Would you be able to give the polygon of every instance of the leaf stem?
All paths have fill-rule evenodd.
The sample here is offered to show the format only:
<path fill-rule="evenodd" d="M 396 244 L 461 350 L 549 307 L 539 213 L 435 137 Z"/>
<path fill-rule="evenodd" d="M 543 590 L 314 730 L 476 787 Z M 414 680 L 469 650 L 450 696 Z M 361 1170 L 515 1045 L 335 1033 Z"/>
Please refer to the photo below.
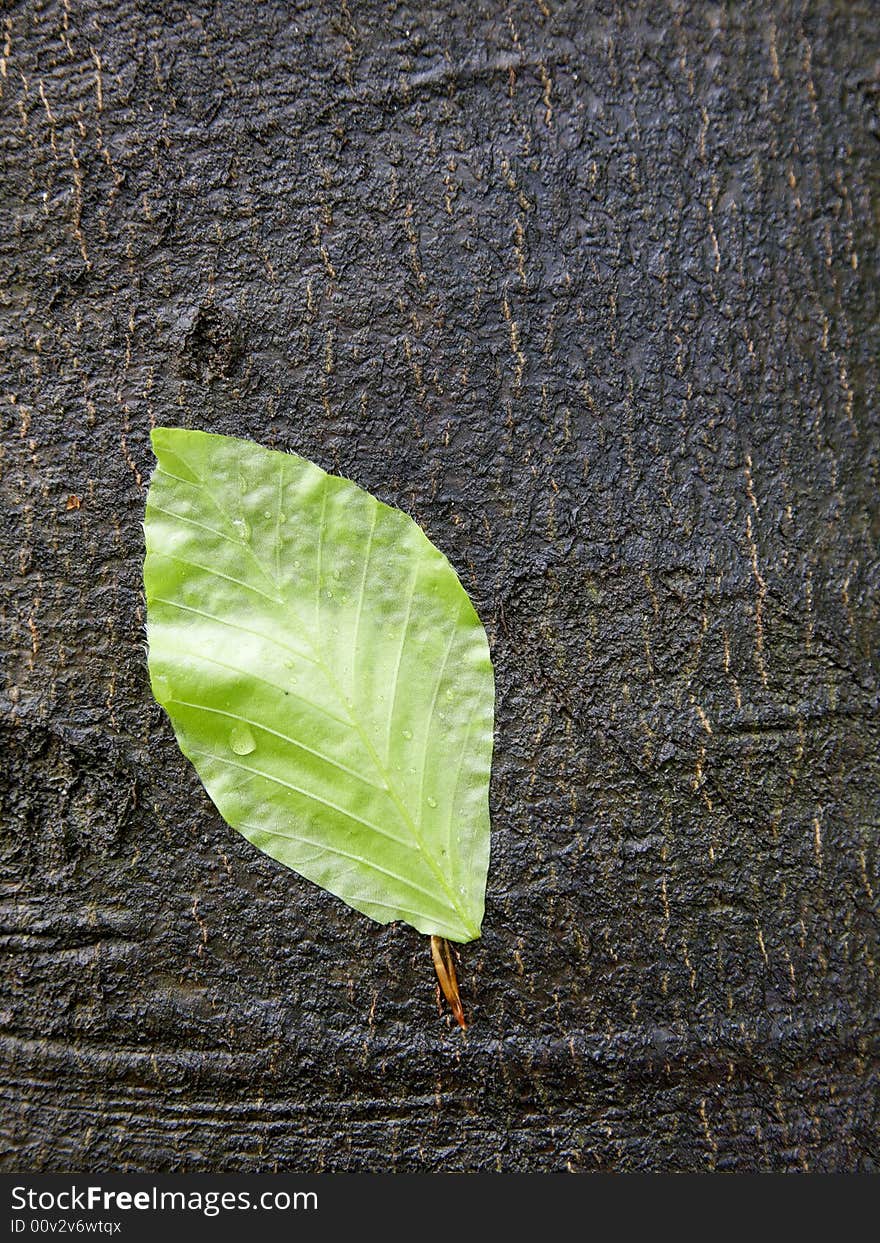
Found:
<path fill-rule="evenodd" d="M 452 1011 L 453 1015 L 461 1028 L 466 1030 L 467 1026 L 461 1002 L 452 949 L 445 938 L 431 934 L 430 941 L 433 961 L 441 989 Z"/>

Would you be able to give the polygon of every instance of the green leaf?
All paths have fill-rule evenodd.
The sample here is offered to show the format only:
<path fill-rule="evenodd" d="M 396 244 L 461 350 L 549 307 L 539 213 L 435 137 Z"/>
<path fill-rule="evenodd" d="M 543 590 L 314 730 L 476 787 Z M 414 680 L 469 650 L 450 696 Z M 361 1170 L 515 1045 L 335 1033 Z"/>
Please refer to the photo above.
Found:
<path fill-rule="evenodd" d="M 452 566 L 408 516 L 301 457 L 267 449 L 247 440 L 164 427 L 151 435 L 158 464 L 151 481 L 145 517 L 149 666 L 153 692 L 172 720 L 177 739 L 225 820 L 263 851 L 381 923 L 403 919 L 420 931 L 464 943 L 480 936 L 489 852 L 488 785 L 492 750 L 494 681 L 485 632 Z"/>

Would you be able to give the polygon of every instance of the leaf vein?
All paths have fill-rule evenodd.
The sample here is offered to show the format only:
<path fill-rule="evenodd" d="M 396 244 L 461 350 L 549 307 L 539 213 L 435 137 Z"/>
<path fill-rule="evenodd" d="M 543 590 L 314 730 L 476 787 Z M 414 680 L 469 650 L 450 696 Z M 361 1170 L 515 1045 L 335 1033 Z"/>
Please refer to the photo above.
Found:
<path fill-rule="evenodd" d="M 463 738 L 455 773 L 455 778 L 449 805 L 449 815 L 446 830 L 446 842 L 447 856 L 451 861 L 450 867 L 455 871 L 454 865 L 456 856 L 452 851 L 452 827 L 455 816 L 455 807 L 465 756 L 477 705 L 473 706 L 469 715 L 466 729 Z"/>
<path fill-rule="evenodd" d="M 173 698 L 167 702 L 229 718 L 254 727 L 278 738 L 344 772 L 383 794 L 387 794 L 387 787 L 380 785 L 359 772 L 315 749 L 259 721 L 228 710 L 211 707 L 201 703 Z"/>
<path fill-rule="evenodd" d="M 282 506 L 283 500 L 284 470 L 285 463 L 283 457 L 279 459 L 278 488 L 275 533 L 275 574 L 276 584 L 280 577 L 281 531 Z"/>
<path fill-rule="evenodd" d="M 361 825 L 374 833 L 409 849 L 413 848 L 412 844 L 333 802 L 307 790 L 264 771 L 229 759 L 211 752 L 193 749 L 191 753 L 249 774 L 253 777 L 259 777 L 299 794 L 309 800 L 324 806 Z"/>
<path fill-rule="evenodd" d="M 280 639 L 243 625 L 239 621 L 226 619 L 204 610 L 162 597 L 155 596 L 151 598 L 151 603 L 157 603 L 194 614 L 240 632 L 250 634 L 282 649 L 317 667 L 321 667 L 318 661 L 311 656 L 291 646 Z"/>
<path fill-rule="evenodd" d="M 411 613 L 419 567 L 418 562 L 413 572 L 410 584 L 405 618 L 392 681 L 392 689 L 390 699 L 390 707 L 386 725 L 386 738 L 385 742 L 386 768 L 390 760 L 390 748 L 391 732 L 396 706 L 399 683 L 399 676 L 403 653 L 410 623 Z"/>
<path fill-rule="evenodd" d="M 457 634 L 458 624 L 461 612 L 460 602 L 435 683 L 427 718 L 420 771 L 418 802 L 420 825 L 423 808 L 424 783 L 430 739 L 439 691 L 451 651 Z"/>
<path fill-rule="evenodd" d="M 272 596 L 250 583 L 219 571 L 212 567 L 205 566 L 174 554 L 162 552 L 155 555 L 183 564 L 202 571 L 210 576 L 216 577 L 231 582 L 264 598 L 275 604 L 283 604 L 284 600 L 279 597 Z"/>
<path fill-rule="evenodd" d="M 181 453 L 177 451 L 176 455 L 186 468 L 192 471 L 198 482 L 189 481 L 163 470 L 159 468 L 163 473 L 202 492 L 213 505 L 224 521 L 234 528 L 234 521 L 230 516 L 226 509 L 217 499 L 205 481 Z M 264 576 L 278 589 L 279 585 L 254 552 L 247 541 L 236 541 L 251 558 L 254 563 Z"/>
<path fill-rule="evenodd" d="M 231 536 L 227 533 L 211 526 L 186 516 L 167 509 L 150 500 L 148 509 L 152 512 L 157 512 L 169 517 L 213 534 L 229 543 L 245 547 L 243 541 Z"/>
<path fill-rule="evenodd" d="M 299 843 L 346 858 L 360 864 L 369 869 L 385 875 L 415 892 L 422 894 L 444 910 L 443 903 L 438 901 L 436 894 L 390 869 L 372 862 L 358 854 L 346 851 L 327 842 L 314 841 L 299 834 L 288 834 L 264 827 L 245 824 L 240 826 L 240 831 L 248 830 L 257 833 L 265 833 L 280 839 Z M 428 914 L 423 910 L 422 915 Z"/>
<path fill-rule="evenodd" d="M 352 694 L 354 698 L 357 683 L 357 662 L 359 635 L 362 611 L 365 593 L 365 586 L 378 510 L 378 505 L 374 503 L 372 520 L 365 554 L 359 590 L 355 621 L 352 656 Z"/>
<path fill-rule="evenodd" d="M 261 676 L 255 672 L 244 670 L 239 666 L 233 665 L 201 652 L 194 652 L 177 648 L 174 656 L 186 657 L 190 659 L 201 660 L 229 670 L 237 674 L 259 681 L 273 690 L 297 699 L 308 707 L 336 722 L 344 727 L 351 728 L 351 722 L 335 714 L 320 704 Z"/>
<path fill-rule="evenodd" d="M 319 643 L 321 634 L 320 619 L 320 601 L 322 570 L 322 552 L 327 494 L 327 488 L 326 484 L 327 476 L 322 475 L 322 493 L 321 512 L 319 524 L 316 557 L 315 617 L 315 628 Z"/>

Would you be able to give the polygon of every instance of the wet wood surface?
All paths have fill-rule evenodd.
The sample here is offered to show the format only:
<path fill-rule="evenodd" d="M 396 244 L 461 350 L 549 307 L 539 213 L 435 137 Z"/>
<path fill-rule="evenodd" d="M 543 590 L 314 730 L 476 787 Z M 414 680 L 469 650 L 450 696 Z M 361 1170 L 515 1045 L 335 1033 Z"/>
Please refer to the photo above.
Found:
<path fill-rule="evenodd" d="M 878 1166 L 877 892 L 878 760 L 877 14 L 871 3 L 319 4 L 27 0 L 0 12 L 2 543 L 2 998 L 0 1155 L 6 1170 L 869 1170 Z M 491 865 L 485 934 L 457 962 L 467 1031 L 439 1008 L 428 940 L 401 926 L 379 927 L 256 852 L 219 820 L 149 693 L 145 667 L 141 529 L 152 425 L 200 426 L 299 451 L 411 513 L 456 565 L 489 630 L 499 686 Z"/>

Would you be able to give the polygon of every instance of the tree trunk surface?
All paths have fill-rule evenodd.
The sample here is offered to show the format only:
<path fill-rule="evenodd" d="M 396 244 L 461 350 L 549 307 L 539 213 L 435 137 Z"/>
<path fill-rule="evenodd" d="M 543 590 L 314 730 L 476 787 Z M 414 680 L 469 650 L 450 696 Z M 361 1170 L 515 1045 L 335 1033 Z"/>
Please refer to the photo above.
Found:
<path fill-rule="evenodd" d="M 9 1171 L 311 1171 L 874 1170 L 880 1165 L 878 999 L 878 350 L 876 6 L 865 3 L 447 3 L 26 0 L 0 12 L 3 646 L 3 947 L 0 1163 Z M 491 871 L 483 939 L 461 949 L 459 973 L 468 1031 L 439 1011 L 428 939 L 399 924 L 379 927 L 253 849 L 218 817 L 149 691 L 145 660 L 142 522 L 154 424 L 197 426 L 300 452 L 412 514 L 458 569 L 490 633 L 498 690 Z"/>

